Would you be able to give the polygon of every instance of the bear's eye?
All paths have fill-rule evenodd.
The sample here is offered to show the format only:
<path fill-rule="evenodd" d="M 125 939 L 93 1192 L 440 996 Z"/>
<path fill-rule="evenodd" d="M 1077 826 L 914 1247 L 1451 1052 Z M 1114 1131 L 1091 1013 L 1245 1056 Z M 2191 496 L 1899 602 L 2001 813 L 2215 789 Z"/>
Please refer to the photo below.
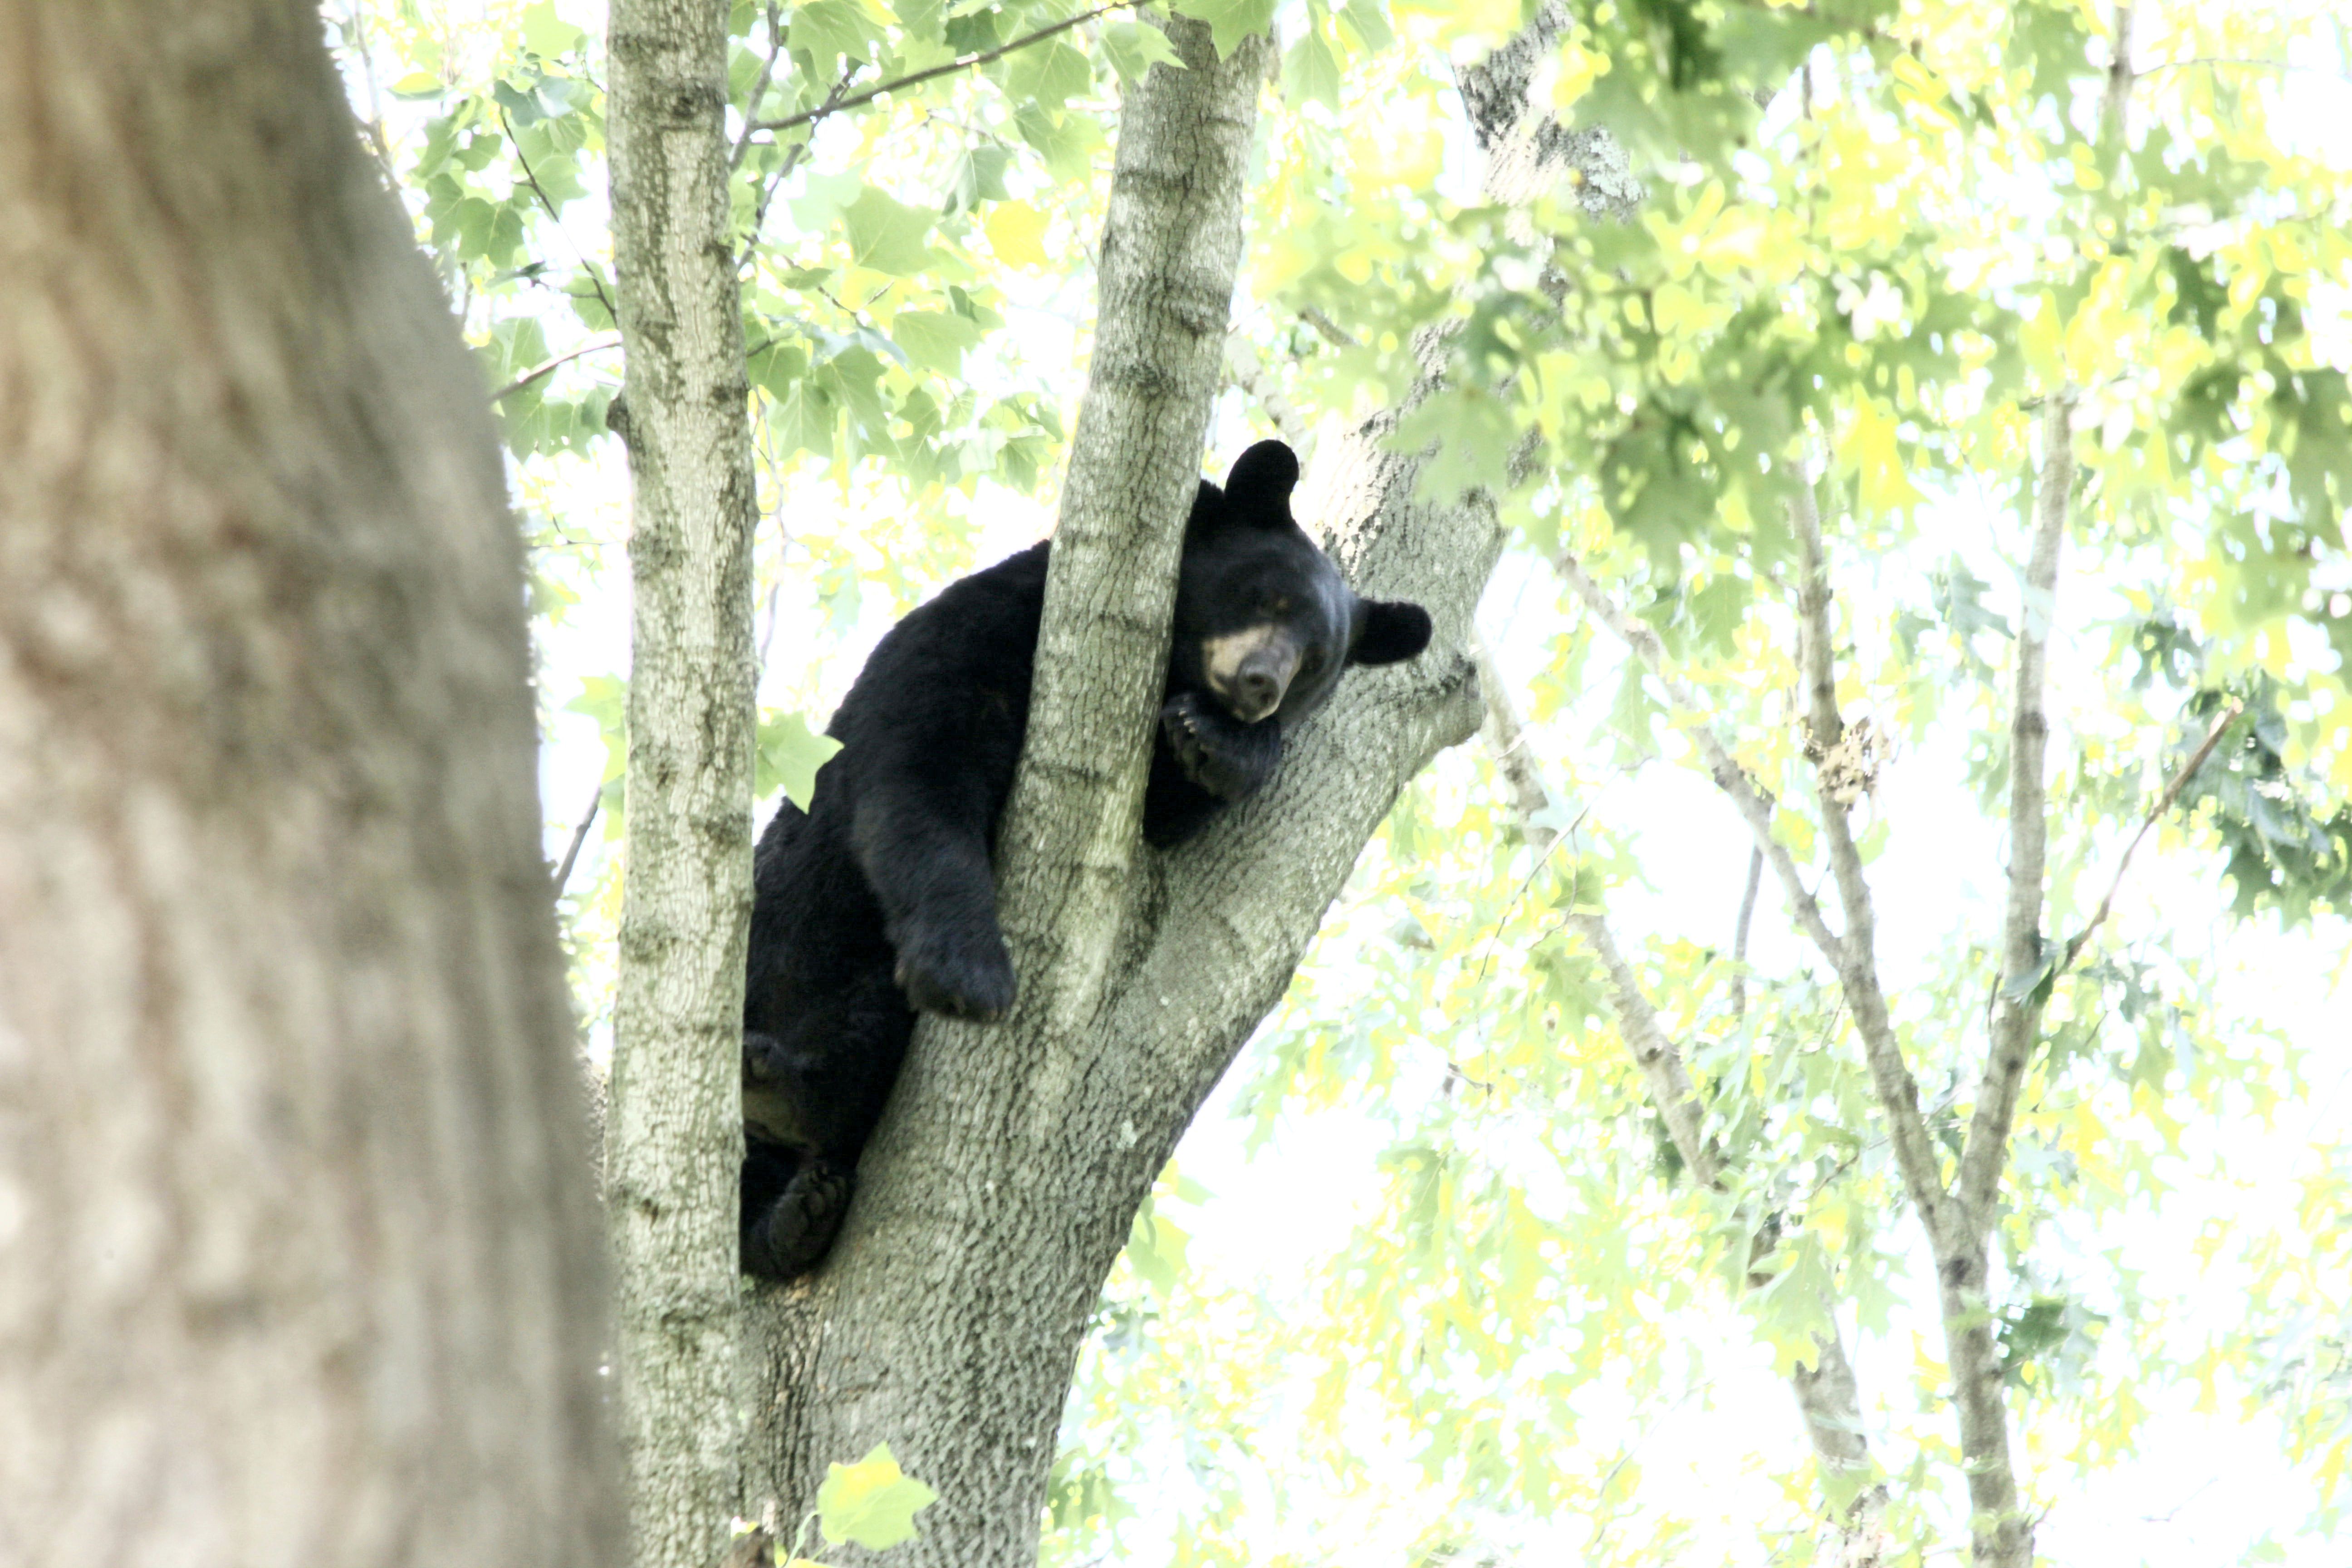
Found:
<path fill-rule="evenodd" d="M 1286 615 L 1292 607 L 1292 601 L 1287 595 L 1275 595 L 1267 603 L 1266 606 L 1269 613 L 1275 616 Z"/>

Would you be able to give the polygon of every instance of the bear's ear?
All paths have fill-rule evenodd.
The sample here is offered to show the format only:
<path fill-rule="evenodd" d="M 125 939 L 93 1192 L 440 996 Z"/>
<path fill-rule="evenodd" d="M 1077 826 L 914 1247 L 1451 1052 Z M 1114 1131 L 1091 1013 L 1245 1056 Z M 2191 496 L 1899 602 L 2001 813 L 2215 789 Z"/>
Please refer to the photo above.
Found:
<path fill-rule="evenodd" d="M 1265 440 L 1251 446 L 1234 462 L 1223 489 L 1224 503 L 1236 519 L 1270 526 L 1290 522 L 1289 498 L 1300 477 L 1300 468 L 1294 451 L 1281 440 Z"/>
<path fill-rule="evenodd" d="M 1431 618 L 1423 607 L 1410 602 L 1359 601 L 1356 637 L 1349 655 L 1349 664 L 1373 666 L 1396 663 L 1418 656 L 1430 643 L 1433 629 Z"/>

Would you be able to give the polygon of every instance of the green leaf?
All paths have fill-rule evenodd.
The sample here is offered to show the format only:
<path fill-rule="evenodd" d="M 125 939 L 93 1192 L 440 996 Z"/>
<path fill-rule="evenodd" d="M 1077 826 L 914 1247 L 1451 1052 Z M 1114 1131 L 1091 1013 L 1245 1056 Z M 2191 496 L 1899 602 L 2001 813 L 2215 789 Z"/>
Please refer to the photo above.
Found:
<path fill-rule="evenodd" d="M 1160 28 L 1145 23 L 1128 20 L 1106 24 L 1100 36 L 1104 52 L 1123 81 L 1131 82 L 1140 79 L 1153 64 L 1164 64 L 1176 70 L 1185 68 Z"/>
<path fill-rule="evenodd" d="M 1339 22 L 1354 37 L 1359 47 L 1366 52 L 1376 52 L 1389 47 L 1394 40 L 1394 35 L 1376 0 L 1349 0 L 1338 15 Z"/>
<path fill-rule="evenodd" d="M 1005 90 L 1017 100 L 1024 100 L 1058 110 L 1071 98 L 1085 93 L 1091 85 L 1092 67 L 1086 55 L 1057 39 L 1043 48 L 1027 49 L 1015 57 L 1016 68 L 1007 73 Z"/>
<path fill-rule="evenodd" d="M 873 1550 L 887 1549 L 917 1535 L 912 1515 L 935 1501 L 937 1494 L 929 1487 L 904 1475 L 886 1443 L 881 1443 L 856 1465 L 832 1464 L 816 1498 L 820 1529 L 829 1544 L 853 1543 Z"/>
<path fill-rule="evenodd" d="M 810 59 L 815 78 L 829 81 L 838 74 L 838 63 L 845 58 L 863 60 L 869 41 L 880 36 L 871 21 L 853 0 L 810 0 L 793 9 L 788 33 L 790 49 Z"/>
<path fill-rule="evenodd" d="M 1338 57 L 1319 32 L 1310 30 L 1289 50 L 1285 65 L 1285 80 L 1287 90 L 1296 97 L 1321 103 L 1336 111 L 1339 106 L 1340 73 Z"/>
<path fill-rule="evenodd" d="M 921 270 L 933 260 L 933 253 L 924 242 L 935 218 L 931 210 L 909 206 L 868 186 L 842 213 L 854 261 L 857 264 L 893 276 L 908 276 Z"/>
<path fill-rule="evenodd" d="M 562 21 L 551 0 L 539 0 L 524 8 L 519 20 L 525 47 L 547 59 L 555 59 L 581 47 L 585 37 L 583 29 Z"/>
<path fill-rule="evenodd" d="M 1210 24 L 1213 39 L 1220 58 L 1228 57 L 1242 39 L 1267 32 L 1271 27 L 1277 0 L 1183 0 L 1174 7 L 1180 13 Z"/>
<path fill-rule="evenodd" d="M 963 353 L 981 342 L 978 325 L 952 313 L 907 310 L 899 312 L 891 324 L 891 336 L 915 364 L 952 375 L 960 370 Z"/>
<path fill-rule="evenodd" d="M 802 715 L 796 712 L 778 712 L 763 715 L 758 728 L 754 791 L 762 795 L 778 787 L 803 810 L 810 809 L 817 771 L 841 750 L 841 743 L 831 736 L 813 731 Z"/>
<path fill-rule="evenodd" d="M 803 195 L 787 203 L 795 225 L 805 233 L 816 233 L 824 229 L 866 190 L 864 182 L 855 174 L 810 174 L 803 181 Z"/>

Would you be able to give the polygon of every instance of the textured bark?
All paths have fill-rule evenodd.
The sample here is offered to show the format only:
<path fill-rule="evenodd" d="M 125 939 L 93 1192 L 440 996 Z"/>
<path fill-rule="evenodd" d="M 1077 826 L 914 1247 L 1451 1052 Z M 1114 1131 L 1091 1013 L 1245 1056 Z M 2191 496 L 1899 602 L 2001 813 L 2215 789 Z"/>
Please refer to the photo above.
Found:
<path fill-rule="evenodd" d="M 607 1202 L 619 1280 L 617 1355 L 637 1563 L 645 1568 L 701 1568 L 722 1550 L 738 1496 L 736 1184 L 742 1153 L 740 1061 L 750 869 L 755 678 L 751 547 L 755 514 L 744 352 L 729 216 L 724 127 L 727 7 L 709 0 L 614 0 L 611 14 L 610 148 L 613 225 L 626 382 L 614 424 L 627 446 L 633 479 L 633 605 L 624 897 L 608 1131 Z"/>
<path fill-rule="evenodd" d="M 597 1379 L 604 1282 L 560 955 L 541 857 L 519 545 L 478 379 L 400 211 L 365 159 L 310 3 L 0 3 L 0 1561 L 23 1568 L 105 1561 L 202 1568 L 615 1563 L 622 1541 Z"/>

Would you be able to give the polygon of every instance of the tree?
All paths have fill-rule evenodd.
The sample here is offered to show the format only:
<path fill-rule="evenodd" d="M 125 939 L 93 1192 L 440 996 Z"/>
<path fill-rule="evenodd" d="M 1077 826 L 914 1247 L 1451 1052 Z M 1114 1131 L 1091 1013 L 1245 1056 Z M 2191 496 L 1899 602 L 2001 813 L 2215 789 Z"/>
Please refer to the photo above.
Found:
<path fill-rule="evenodd" d="M 621 1542 L 598 1380 L 605 1285 L 583 1152 L 579 1084 L 538 828 L 518 542 L 474 374 L 393 201 L 364 158 L 308 5 L 218 4 L 163 16 L 146 6 L 0 6 L 0 1556 L 28 1565 L 123 1555 L 193 1564 L 614 1563 Z"/>

